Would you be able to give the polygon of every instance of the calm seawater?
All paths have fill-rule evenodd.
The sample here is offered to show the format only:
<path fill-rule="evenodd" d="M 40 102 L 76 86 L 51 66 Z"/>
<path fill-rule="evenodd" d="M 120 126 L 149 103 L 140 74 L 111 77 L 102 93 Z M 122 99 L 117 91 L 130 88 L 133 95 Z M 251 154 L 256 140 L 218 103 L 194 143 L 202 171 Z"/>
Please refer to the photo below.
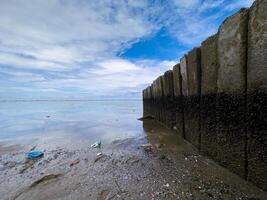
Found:
<path fill-rule="evenodd" d="M 142 116 L 142 101 L 134 100 L 113 100 L 111 101 L 39 101 L 17 102 L 0 102 L 0 142 L 18 143 L 21 144 L 42 144 L 51 145 L 78 146 L 85 143 L 88 145 L 100 139 L 104 143 L 108 143 L 118 139 L 123 139 L 131 137 L 140 137 L 144 136 L 142 122 L 136 119 Z"/>

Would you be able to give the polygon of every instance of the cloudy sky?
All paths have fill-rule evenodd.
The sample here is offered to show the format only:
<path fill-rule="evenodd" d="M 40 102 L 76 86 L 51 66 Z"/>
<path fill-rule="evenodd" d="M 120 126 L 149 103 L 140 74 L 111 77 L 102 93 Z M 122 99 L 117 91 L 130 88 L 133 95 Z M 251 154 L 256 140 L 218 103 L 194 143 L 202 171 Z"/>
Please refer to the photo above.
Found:
<path fill-rule="evenodd" d="M 110 98 L 140 98 L 140 93 L 152 80 L 177 63 L 182 55 L 195 46 L 199 45 L 205 38 L 217 31 L 219 25 L 225 18 L 241 8 L 250 6 L 254 0 L 135 0 L 0 0 L 0 99 L 87 99 Z"/>

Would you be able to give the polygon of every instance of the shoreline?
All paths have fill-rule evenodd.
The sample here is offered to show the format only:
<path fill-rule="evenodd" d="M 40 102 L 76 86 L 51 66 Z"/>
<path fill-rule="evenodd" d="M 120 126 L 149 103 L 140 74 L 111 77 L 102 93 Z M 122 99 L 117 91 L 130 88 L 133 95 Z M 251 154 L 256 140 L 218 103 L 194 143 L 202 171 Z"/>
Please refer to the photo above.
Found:
<path fill-rule="evenodd" d="M 130 138 L 122 140 L 115 140 L 108 144 L 103 144 L 102 149 L 93 149 L 89 146 L 74 150 L 67 149 L 66 147 L 54 147 L 54 149 L 46 150 L 43 158 L 33 161 L 25 160 L 25 152 L 8 153 L 0 157 L 0 194 L 3 199 L 99 199 L 201 199 L 249 199 L 251 198 L 266 199 L 267 194 L 250 183 L 245 181 L 209 159 L 200 155 L 198 151 L 189 143 L 178 137 L 177 133 L 157 124 L 154 120 L 145 120 L 143 126 L 146 133 L 146 137 L 140 138 Z M 151 143 L 151 148 L 145 149 L 142 145 Z M 96 156 L 101 152 L 102 156 Z"/>

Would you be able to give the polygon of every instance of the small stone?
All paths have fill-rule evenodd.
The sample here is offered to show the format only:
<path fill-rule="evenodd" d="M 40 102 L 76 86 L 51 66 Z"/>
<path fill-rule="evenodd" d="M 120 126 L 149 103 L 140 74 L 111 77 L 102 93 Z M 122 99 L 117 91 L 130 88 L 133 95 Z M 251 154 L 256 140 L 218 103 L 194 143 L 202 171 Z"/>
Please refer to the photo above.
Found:
<path fill-rule="evenodd" d="M 151 151 L 153 148 L 151 144 L 149 143 L 145 144 L 142 144 L 141 147 L 143 147 L 145 151 Z"/>
<path fill-rule="evenodd" d="M 156 147 L 159 149 L 163 147 L 163 144 L 156 144 Z"/>
<path fill-rule="evenodd" d="M 169 184 L 168 183 L 163 186 L 169 188 Z"/>
<path fill-rule="evenodd" d="M 79 163 L 80 161 L 81 160 L 77 159 L 75 160 L 70 163 L 70 167 L 71 167 Z"/>

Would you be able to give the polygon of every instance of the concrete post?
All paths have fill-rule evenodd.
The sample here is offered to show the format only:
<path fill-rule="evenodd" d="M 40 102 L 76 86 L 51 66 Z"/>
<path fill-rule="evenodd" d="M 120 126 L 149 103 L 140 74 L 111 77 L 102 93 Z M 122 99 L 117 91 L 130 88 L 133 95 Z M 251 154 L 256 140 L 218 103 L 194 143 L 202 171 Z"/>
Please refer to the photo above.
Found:
<path fill-rule="evenodd" d="M 164 101 L 165 107 L 164 105 L 165 111 L 165 125 L 170 128 L 174 128 L 173 127 L 175 124 L 175 117 L 174 102 L 174 98 L 173 79 L 173 73 L 170 69 L 169 71 L 166 71 L 163 76 L 163 89 Z"/>
<path fill-rule="evenodd" d="M 173 76 L 174 94 L 174 103 L 176 119 L 176 125 L 177 131 L 180 135 L 184 137 L 184 117 L 183 104 L 182 85 L 182 79 L 181 75 L 180 64 L 176 64 L 173 68 Z"/>
<path fill-rule="evenodd" d="M 195 48 L 189 52 L 187 58 L 187 67 L 188 89 L 188 96 L 185 97 L 185 101 L 187 101 L 185 109 L 185 127 L 186 139 L 199 149 L 200 147 L 200 138 L 201 140 L 200 133 L 200 102 L 201 76 L 201 55 L 200 48 Z"/>
<path fill-rule="evenodd" d="M 267 191 L 267 0 L 256 0 L 250 10 L 249 14 L 248 37 L 248 54 L 247 77 L 247 100 L 248 122 L 248 179 L 263 189 Z"/>
<path fill-rule="evenodd" d="M 163 83 L 162 76 L 161 76 L 157 78 L 155 82 L 156 82 L 157 88 L 157 95 L 158 103 L 157 107 L 158 105 L 159 115 L 158 120 L 162 122 L 164 122 L 164 105 L 163 100 L 164 102 L 163 95 Z"/>
<path fill-rule="evenodd" d="M 201 152 L 205 155 L 207 155 L 212 158 L 216 160 L 217 152 L 217 142 L 216 125 L 217 127 L 216 118 L 216 105 L 217 83 L 218 66 L 217 59 L 217 48 L 218 34 L 210 37 L 204 41 L 201 45 L 201 100 L 200 104 L 201 114 Z"/>
<path fill-rule="evenodd" d="M 145 90 L 146 89 L 142 90 L 142 94 L 143 106 L 143 116 L 147 115 L 146 114 L 146 110 L 145 99 Z"/>
<path fill-rule="evenodd" d="M 144 116 L 145 116 L 149 114 L 150 114 L 149 105 L 148 90 L 148 86 L 144 91 Z"/>
<path fill-rule="evenodd" d="M 151 86 L 151 91 L 152 97 L 151 104 L 152 108 L 152 112 L 153 116 L 157 119 L 158 115 L 157 100 L 156 87 L 155 80 L 154 80 Z"/>
<path fill-rule="evenodd" d="M 186 99 L 188 96 L 188 80 L 187 63 L 187 55 L 183 55 L 185 56 L 181 58 L 180 63 L 181 80 L 182 84 L 182 96 L 183 114 L 183 136 L 186 140 L 187 139 L 186 130 L 186 126 L 187 122 L 185 118 L 186 113 L 187 109 L 187 103 Z"/>
<path fill-rule="evenodd" d="M 218 60 L 219 64 L 217 86 L 218 86 L 217 105 L 217 121 L 218 119 L 217 128 L 217 159 L 220 164 L 243 177 L 246 177 L 245 162 L 245 157 L 244 152 L 246 144 L 246 122 L 245 124 L 246 114 L 245 90 L 246 82 L 246 62 L 247 40 L 248 12 L 247 9 L 243 9 L 226 19 L 222 25 L 220 26 L 218 40 Z"/>
<path fill-rule="evenodd" d="M 185 55 L 182 59 L 181 57 L 180 64 L 180 68 L 182 80 L 182 92 L 183 96 L 188 96 L 188 80 L 187 65 L 187 55 Z"/>

